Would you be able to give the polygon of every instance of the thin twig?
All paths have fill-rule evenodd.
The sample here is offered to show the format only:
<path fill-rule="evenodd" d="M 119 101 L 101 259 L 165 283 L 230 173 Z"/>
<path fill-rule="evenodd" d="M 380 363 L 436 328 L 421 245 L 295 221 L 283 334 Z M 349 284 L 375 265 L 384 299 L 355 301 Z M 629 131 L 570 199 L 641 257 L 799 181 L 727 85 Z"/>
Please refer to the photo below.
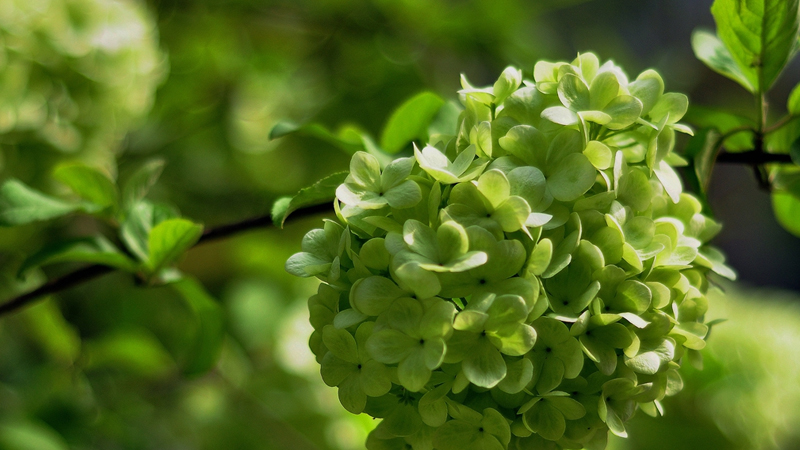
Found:
<path fill-rule="evenodd" d="M 100 264 L 90 265 L 56 278 L 51 279 L 37 289 L 11 299 L 0 305 L 0 316 L 14 312 L 28 305 L 41 297 L 63 291 L 113 272 L 118 269 Z M 274 226 L 269 214 L 230 224 L 222 225 L 206 229 L 195 246 L 210 241 L 227 237 L 247 231 L 262 228 L 269 228 Z M 295 221 L 302 218 L 333 211 L 330 203 L 298 209 L 287 220 Z"/>
<path fill-rule="evenodd" d="M 777 154 L 761 152 L 752 150 L 750 151 L 735 153 L 723 152 L 717 157 L 716 162 L 723 163 L 754 165 L 760 165 L 772 163 L 791 163 L 793 162 L 789 154 Z"/>

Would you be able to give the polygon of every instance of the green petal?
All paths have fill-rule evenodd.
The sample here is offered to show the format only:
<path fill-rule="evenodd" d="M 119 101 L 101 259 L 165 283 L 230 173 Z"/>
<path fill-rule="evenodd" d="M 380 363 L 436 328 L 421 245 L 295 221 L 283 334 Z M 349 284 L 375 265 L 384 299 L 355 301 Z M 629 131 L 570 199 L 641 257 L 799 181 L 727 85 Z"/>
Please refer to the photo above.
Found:
<path fill-rule="evenodd" d="M 523 198 L 516 196 L 512 196 L 502 203 L 492 214 L 492 218 L 497 221 L 505 232 L 511 232 L 519 230 L 524 226 L 531 211 L 529 205 Z"/>
<path fill-rule="evenodd" d="M 616 368 L 617 360 L 617 356 L 613 348 L 588 337 L 585 335 L 580 336 L 580 342 L 587 356 L 596 363 L 600 372 L 606 375 L 611 375 Z"/>
<path fill-rule="evenodd" d="M 388 432 L 396 436 L 410 436 L 418 432 L 422 426 L 422 420 L 414 404 L 403 404 L 401 403 L 391 411 L 380 425 Z"/>
<path fill-rule="evenodd" d="M 568 397 L 551 397 L 546 400 L 564 415 L 565 419 L 572 420 L 576 420 L 581 418 L 587 413 L 584 407 L 580 402 Z"/>
<path fill-rule="evenodd" d="M 605 125 L 609 124 L 612 120 L 612 116 L 602 111 L 589 110 L 587 111 L 582 111 L 578 113 L 579 117 L 587 122 L 591 122 L 596 123 L 601 125 Z"/>
<path fill-rule="evenodd" d="M 450 384 L 446 383 L 428 391 L 420 400 L 418 407 L 421 418 L 426 425 L 437 428 L 443 425 L 446 421 L 448 416 L 447 413 L 448 408 L 444 398 L 450 390 Z"/>
<path fill-rule="evenodd" d="M 563 379 L 565 370 L 563 362 L 559 359 L 554 357 L 547 357 L 544 361 L 541 367 L 536 384 L 536 388 L 539 393 L 546 393 L 552 390 L 560 384 Z"/>
<path fill-rule="evenodd" d="M 480 176 L 477 186 L 478 190 L 490 203 L 495 208 L 498 206 L 508 198 L 510 194 L 510 184 L 504 173 L 495 169 L 486 172 Z"/>
<path fill-rule="evenodd" d="M 541 117 L 559 125 L 568 126 L 574 125 L 578 123 L 578 115 L 568 108 L 561 106 L 555 106 L 544 109 L 541 114 Z"/>
<path fill-rule="evenodd" d="M 612 151 L 604 144 L 595 140 L 593 140 L 588 142 L 583 152 L 595 168 L 602 170 L 608 169 L 611 165 L 613 156 Z"/>
<path fill-rule="evenodd" d="M 552 240 L 545 238 L 538 242 L 531 252 L 529 259 L 528 258 L 527 272 L 537 276 L 542 275 L 550 264 L 553 253 L 553 249 Z"/>
<path fill-rule="evenodd" d="M 426 300 L 425 312 L 419 325 L 419 331 L 424 338 L 441 337 L 449 335 L 453 328 L 453 323 L 456 311 L 455 306 L 450 302 L 437 299 Z"/>
<path fill-rule="evenodd" d="M 387 308 L 393 301 L 402 296 L 407 295 L 395 283 L 387 278 L 379 276 L 374 276 L 363 279 L 354 284 L 351 293 L 351 300 L 354 307 L 365 314 L 372 316 L 377 316 Z"/>
<path fill-rule="evenodd" d="M 548 206 L 552 199 L 547 200 L 546 191 L 546 180 L 544 175 L 538 168 L 532 167 L 519 167 L 508 172 L 508 179 L 511 187 L 510 191 L 511 195 L 522 197 L 529 204 L 531 211 L 544 211 Z"/>
<path fill-rule="evenodd" d="M 367 190 L 377 192 L 381 190 L 380 173 L 380 165 L 377 159 L 373 156 L 365 152 L 360 151 L 355 153 L 351 159 L 350 166 L 350 173 L 349 177 L 356 183 Z"/>
<path fill-rule="evenodd" d="M 469 248 L 469 243 L 466 231 L 462 226 L 455 222 L 451 221 L 441 224 L 436 232 L 436 236 L 435 241 L 438 248 L 438 252 L 441 257 L 440 262 L 448 262 L 466 253 Z"/>
<path fill-rule="evenodd" d="M 442 364 L 446 348 L 445 341 L 440 338 L 430 338 L 425 340 L 422 352 L 424 356 L 424 364 L 429 370 L 433 370 L 437 368 Z"/>
<path fill-rule="evenodd" d="M 388 204 L 393 208 L 401 209 L 410 208 L 418 204 L 422 198 L 421 191 L 418 185 L 413 180 L 407 180 L 385 192 L 383 196 Z"/>
<path fill-rule="evenodd" d="M 505 417 L 496 410 L 491 408 L 486 408 L 483 412 L 483 417 L 481 424 L 485 432 L 495 436 L 503 445 L 504 449 L 509 443 L 511 438 L 510 427 Z"/>
<path fill-rule="evenodd" d="M 612 72 L 604 72 L 597 75 L 591 83 L 590 90 L 590 104 L 588 109 L 597 110 L 601 110 L 613 99 L 619 95 L 620 87 L 617 77 Z"/>
<path fill-rule="evenodd" d="M 531 166 L 539 167 L 543 167 L 547 150 L 547 141 L 543 134 L 537 129 L 528 125 L 519 125 L 510 129 L 507 134 L 499 139 L 499 143 L 502 148 Z M 571 111 L 567 110 L 570 114 L 575 115 Z"/>
<path fill-rule="evenodd" d="M 451 260 L 442 267 L 441 268 L 445 270 L 435 270 L 433 271 L 463 272 L 480 266 L 486 263 L 489 258 L 485 252 L 474 251 L 475 252 L 469 252 L 455 259 Z M 428 270 L 434 270 L 431 268 L 425 268 Z"/>
<path fill-rule="evenodd" d="M 435 274 L 424 269 L 415 263 L 408 263 L 398 267 L 395 271 L 396 278 L 403 282 L 406 286 L 412 290 L 418 298 L 429 298 L 438 294 L 441 290 L 441 285 L 439 279 Z"/>
<path fill-rule="evenodd" d="M 358 414 L 361 413 L 366 405 L 366 397 L 367 397 L 362 388 L 359 377 L 350 375 L 352 376 L 347 378 L 339 385 L 338 394 L 339 399 L 343 407 L 348 411 L 354 414 Z"/>
<path fill-rule="evenodd" d="M 434 448 L 441 450 L 459 450 L 472 449 L 475 443 L 480 437 L 481 433 L 478 431 L 478 427 L 472 424 L 458 420 L 452 420 L 447 422 L 438 429 L 436 431 L 433 437 Z"/>
<path fill-rule="evenodd" d="M 654 172 L 663 186 L 665 190 L 674 203 L 678 203 L 680 200 L 680 195 L 682 191 L 682 186 L 680 178 L 673 168 L 665 161 L 660 161 L 654 169 Z"/>
<path fill-rule="evenodd" d="M 519 69 L 512 67 L 507 67 L 502 73 L 498 80 L 494 84 L 492 91 L 498 104 L 503 102 L 503 100 L 514 92 L 520 85 L 522 81 L 522 73 Z"/>
<path fill-rule="evenodd" d="M 423 306 L 419 301 L 408 297 L 404 297 L 396 300 L 380 317 L 387 319 L 387 322 L 391 327 L 404 333 L 410 335 L 416 331 L 423 316 Z"/>
<path fill-rule="evenodd" d="M 608 129 L 617 130 L 625 128 L 633 124 L 640 116 L 643 107 L 641 100 L 629 95 L 620 95 L 612 100 L 602 111 L 610 116 L 612 121 L 605 125 Z"/>
<path fill-rule="evenodd" d="M 679 121 L 686 113 L 688 109 L 688 98 L 686 95 L 678 93 L 665 93 L 659 100 L 652 109 L 649 114 L 653 122 L 660 122 L 663 118 L 668 116 L 667 124 L 673 124 Z"/>
<path fill-rule="evenodd" d="M 507 372 L 505 378 L 496 386 L 502 391 L 511 394 L 515 394 L 521 392 L 531 380 L 533 376 L 533 366 L 530 360 L 525 357 L 513 362 L 506 362 Z"/>
<path fill-rule="evenodd" d="M 499 338 L 500 345 L 499 350 L 504 354 L 512 356 L 521 356 L 527 353 L 534 345 L 536 341 L 536 332 L 530 325 L 524 324 L 520 324 L 515 330 L 513 334 L 503 336 Z"/>
<path fill-rule="evenodd" d="M 544 438 L 550 440 L 555 441 L 561 438 L 565 432 L 566 426 L 565 420 L 562 413 L 547 401 L 540 401 L 523 414 L 523 420 L 527 427 Z"/>
<path fill-rule="evenodd" d="M 635 81 L 630 83 L 628 87 L 630 93 L 641 101 L 643 105 L 642 115 L 648 114 L 649 112 L 663 94 L 664 90 L 664 84 L 660 75 L 652 69 L 648 69 L 640 74 Z"/>
<path fill-rule="evenodd" d="M 502 295 L 495 298 L 486 312 L 489 316 L 489 320 L 485 324 L 486 330 L 497 330 L 504 326 L 521 323 L 527 316 L 528 312 L 527 307 L 524 301 L 520 296 L 512 295 Z"/>
<path fill-rule="evenodd" d="M 337 386 L 343 382 L 349 375 L 356 373 L 358 369 L 356 365 L 338 358 L 330 352 L 327 352 L 323 358 L 320 367 L 320 373 L 322 378 L 326 385 L 331 386 Z"/>
<path fill-rule="evenodd" d="M 474 145 L 470 145 L 459 153 L 453 163 L 448 167 L 451 172 L 456 175 L 461 176 L 465 174 L 465 173 L 472 164 L 476 154 L 476 148 Z"/>
<path fill-rule="evenodd" d="M 572 74 L 566 74 L 559 80 L 558 91 L 559 98 L 564 106 L 574 111 L 581 111 L 590 109 L 590 93 L 589 88 L 583 80 L 577 76 Z"/>
<path fill-rule="evenodd" d="M 400 184 L 410 175 L 416 160 L 412 157 L 408 157 L 406 158 L 398 158 L 389 163 L 384 170 L 381 176 L 381 189 L 385 192 Z"/>
<path fill-rule="evenodd" d="M 285 270 L 292 275 L 303 277 L 308 277 L 327 273 L 331 265 L 331 261 L 323 259 L 314 254 L 304 252 L 300 252 L 293 255 L 288 259 L 285 265 Z"/>
<path fill-rule="evenodd" d="M 323 328 L 323 342 L 330 352 L 337 357 L 343 360 L 356 364 L 358 363 L 358 351 L 355 339 L 347 330 L 341 329 L 336 329 L 333 325 L 328 325 Z"/>
<path fill-rule="evenodd" d="M 479 341 L 478 345 L 474 347 L 469 357 L 462 362 L 462 368 L 468 380 L 477 386 L 482 387 L 489 388 L 493 387 L 505 377 L 507 371 L 505 363 L 499 351 L 487 340 L 485 339 Z"/>
<path fill-rule="evenodd" d="M 410 355 L 398 364 L 398 378 L 402 386 L 413 392 L 417 392 L 424 388 L 431 375 L 431 370 L 425 365 L 425 356 L 421 349 L 416 349 L 409 354 Z"/>
<path fill-rule="evenodd" d="M 565 157 L 554 169 L 547 181 L 548 188 L 554 198 L 560 201 L 568 201 L 575 200 L 591 188 L 595 181 L 597 171 L 585 155 L 581 153 L 574 153 Z"/>
<path fill-rule="evenodd" d="M 477 333 L 483 331 L 485 324 L 489 317 L 489 315 L 483 312 L 470 310 L 465 310 L 458 313 L 455 317 L 453 328 L 457 330 L 469 331 Z"/>
<path fill-rule="evenodd" d="M 638 355 L 625 361 L 625 364 L 636 372 L 651 375 L 657 373 L 661 367 L 673 359 L 675 352 L 675 343 L 670 339 L 663 339 L 659 345 L 649 350 L 641 349 Z"/>
<path fill-rule="evenodd" d="M 416 220 L 410 219 L 403 224 L 403 238 L 405 242 L 411 250 L 431 260 L 437 260 L 439 255 L 437 249 L 437 242 L 436 233 L 431 228 Z"/>
<path fill-rule="evenodd" d="M 377 397 L 387 394 L 391 388 L 392 384 L 386 367 L 382 364 L 373 360 L 369 360 L 362 364 L 360 373 L 361 383 L 363 390 L 368 396 Z"/>
<path fill-rule="evenodd" d="M 418 340 L 408 336 L 399 331 L 391 329 L 382 329 L 368 338 L 366 347 L 370 355 L 377 361 L 387 364 L 396 364 L 408 357 L 411 353 L 419 344 Z"/>

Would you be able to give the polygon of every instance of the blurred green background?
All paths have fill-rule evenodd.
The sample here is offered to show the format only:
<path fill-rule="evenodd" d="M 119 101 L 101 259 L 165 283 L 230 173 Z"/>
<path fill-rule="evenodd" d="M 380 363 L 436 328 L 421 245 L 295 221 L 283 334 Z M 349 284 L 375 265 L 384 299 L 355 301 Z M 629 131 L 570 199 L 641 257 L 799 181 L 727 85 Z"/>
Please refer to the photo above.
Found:
<path fill-rule="evenodd" d="M 153 196 L 178 208 L 183 214 L 211 226 L 267 213 L 273 201 L 346 166 L 349 157 L 324 141 L 294 136 L 270 142 L 269 131 L 278 120 L 317 121 L 333 129 L 354 124 L 376 137 L 395 105 L 424 88 L 454 99 L 462 71 L 476 84 L 488 84 L 510 63 L 519 66 L 529 78 L 536 60 L 571 60 L 578 51 L 592 51 L 625 67 L 632 76 L 651 66 L 663 74 L 668 90 L 687 93 L 694 104 L 732 109 L 752 116 L 754 107 L 746 93 L 730 81 L 709 71 L 691 55 L 690 34 L 695 27 L 713 28 L 709 0 L 623 1 L 290 0 L 0 0 L 0 178 L 15 177 L 53 195 L 65 192 L 49 175 L 58 162 L 80 160 L 122 177 L 150 157 L 162 156 L 169 162 Z M 210 373 L 188 378 L 179 371 L 198 328 L 188 307 L 171 289 L 140 287 L 124 275 L 111 275 L 47 299 L 22 312 L 0 319 L 0 450 L 131 449 L 360 449 L 374 422 L 366 416 L 349 416 L 338 403 L 335 390 L 324 385 L 306 343 L 310 332 L 305 300 L 317 289 L 315 281 L 294 279 L 283 271 L 284 260 L 299 249 L 302 234 L 321 223 L 319 217 L 292 223 L 283 230 L 259 230 L 191 250 L 180 268 L 200 279 L 226 311 L 226 338 L 218 364 Z M 719 166 L 712 182 L 710 203 L 726 230 L 716 239 L 740 274 L 740 284 L 724 286 L 728 296 L 715 295 L 709 319 L 729 318 L 714 329 L 705 353 L 705 371 L 685 368 L 686 390 L 667 402 L 665 418 L 635 417 L 628 439 L 611 441 L 615 449 L 800 449 L 800 266 L 800 243 L 775 224 L 768 199 L 747 168 Z M 0 293 L 4 298 L 76 267 L 58 265 L 19 284 L 15 274 L 23 258 L 49 242 L 104 230 L 91 220 L 69 218 L 46 225 L 0 229 Z M 773 117 L 781 115 L 785 97 L 800 77 L 800 65 L 792 64 L 774 89 Z"/>

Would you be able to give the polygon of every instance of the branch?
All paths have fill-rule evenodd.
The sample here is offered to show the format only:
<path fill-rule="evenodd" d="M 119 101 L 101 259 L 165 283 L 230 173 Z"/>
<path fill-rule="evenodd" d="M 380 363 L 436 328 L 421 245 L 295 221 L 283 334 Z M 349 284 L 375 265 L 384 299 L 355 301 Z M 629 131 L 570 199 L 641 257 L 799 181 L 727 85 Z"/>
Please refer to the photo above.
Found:
<path fill-rule="evenodd" d="M 723 152 L 717 157 L 716 162 L 723 163 L 741 164 L 750 165 L 761 165 L 771 163 L 793 163 L 790 154 L 779 154 L 767 153 L 754 150 L 738 153 Z"/>
<path fill-rule="evenodd" d="M 49 280 L 45 284 L 34 290 L 16 297 L 0 305 L 0 316 L 8 314 L 18 310 L 46 295 L 57 293 L 116 271 L 115 268 L 99 264 L 90 265 L 56 278 Z M 222 225 L 205 230 L 198 241 L 193 247 L 210 241 L 228 237 L 251 230 L 262 228 L 269 228 L 274 226 L 270 215 L 265 215 L 230 224 Z M 294 221 L 303 218 L 331 211 L 331 207 L 328 203 L 299 209 L 289 216 L 288 220 Z"/>

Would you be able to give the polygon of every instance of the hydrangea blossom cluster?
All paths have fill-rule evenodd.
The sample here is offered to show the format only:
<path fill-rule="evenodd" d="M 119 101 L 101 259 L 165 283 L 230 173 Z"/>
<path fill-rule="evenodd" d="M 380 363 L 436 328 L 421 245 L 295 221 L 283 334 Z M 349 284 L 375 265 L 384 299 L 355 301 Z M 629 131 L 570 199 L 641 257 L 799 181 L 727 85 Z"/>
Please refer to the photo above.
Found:
<path fill-rule="evenodd" d="M 660 400 L 681 390 L 680 363 L 699 358 L 709 326 L 704 324 L 708 271 L 733 277 L 720 252 L 706 244 L 721 227 L 702 213 L 700 201 L 685 192 L 673 167 L 686 163 L 674 150 L 675 132 L 692 133 L 678 122 L 687 110 L 687 96 L 666 92 L 658 73 L 648 69 L 631 82 L 620 68 L 587 52 L 570 63 L 537 62 L 531 82 L 509 66 L 491 88 L 475 88 L 462 78 L 461 103 L 456 135 L 432 135 L 428 145 L 382 167 L 373 155 L 360 151 L 352 157 L 349 176 L 336 192 L 336 220 L 306 234 L 301 252 L 288 259 L 287 270 L 293 274 L 323 281 L 308 303 L 314 330 L 309 343 L 319 362 L 324 383 L 338 387 L 339 400 L 348 411 L 383 419 L 366 441 L 369 449 L 499 450 L 504 449 L 604 449 L 609 432 L 625 437 L 625 424 L 638 409 L 653 416 L 662 412 Z"/>

